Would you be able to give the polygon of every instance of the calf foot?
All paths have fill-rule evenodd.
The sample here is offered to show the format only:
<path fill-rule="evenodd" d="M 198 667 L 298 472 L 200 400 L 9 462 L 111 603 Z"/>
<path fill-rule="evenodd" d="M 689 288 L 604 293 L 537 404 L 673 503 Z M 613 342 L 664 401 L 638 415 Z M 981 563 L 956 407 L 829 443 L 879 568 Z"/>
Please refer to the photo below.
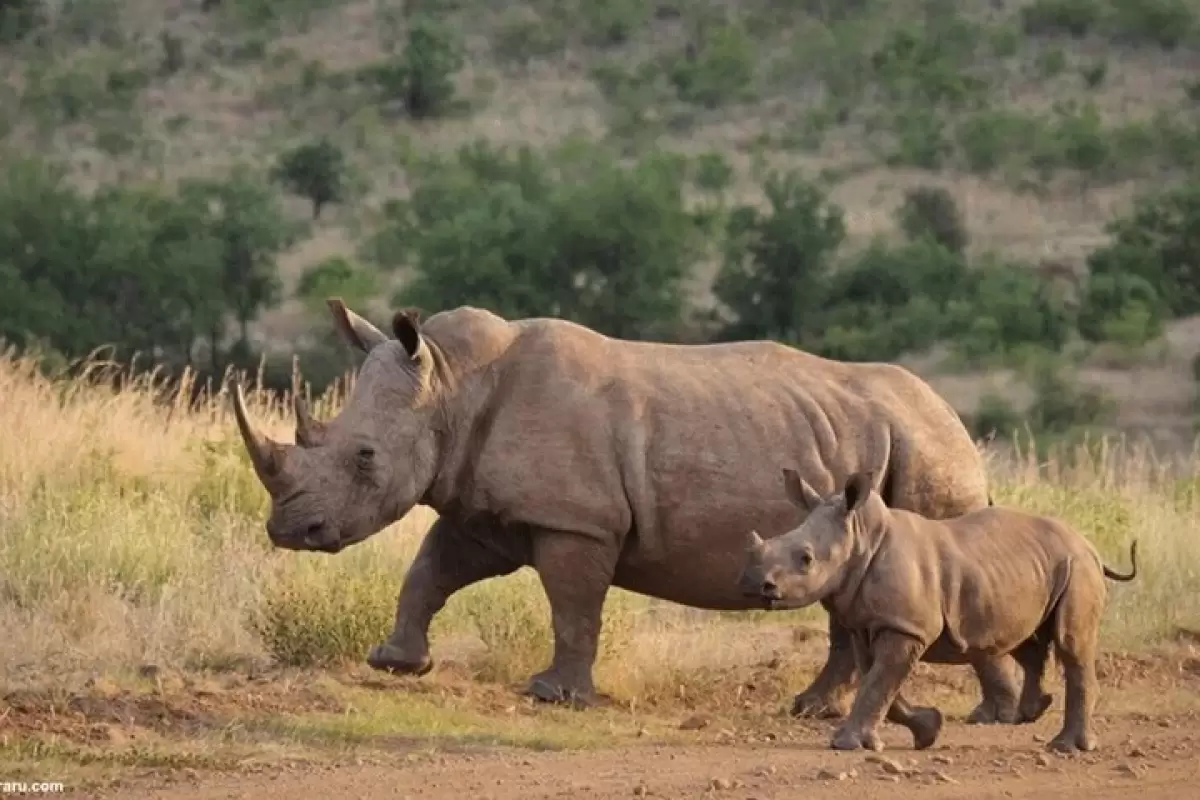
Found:
<path fill-rule="evenodd" d="M 928 707 L 914 709 L 908 721 L 908 726 L 914 738 L 914 749 L 921 750 L 929 748 L 937 741 L 944 722 L 943 714 L 936 708 Z"/>
<path fill-rule="evenodd" d="M 542 702 L 569 705 L 579 708 L 586 708 L 596 705 L 597 699 L 594 687 L 590 679 L 567 679 L 559 672 L 552 668 L 531 677 L 524 692 Z"/>
<path fill-rule="evenodd" d="M 878 752 L 883 750 L 883 743 L 874 730 L 863 730 L 843 725 L 835 733 L 831 741 L 831 748 L 837 750 L 854 750 L 863 749 Z"/>
<path fill-rule="evenodd" d="M 825 691 L 809 689 L 797 694 L 794 698 L 790 713 L 793 717 L 824 719 L 834 719 L 844 717 L 848 712 L 847 693 L 842 691 Z"/>
<path fill-rule="evenodd" d="M 1089 732 L 1076 732 L 1064 729 L 1047 744 L 1047 749 L 1057 752 L 1067 754 L 1077 752 L 1089 752 L 1095 750 L 1097 745 L 1094 735 Z"/>
<path fill-rule="evenodd" d="M 395 674 L 423 676 L 432 669 L 433 663 L 427 648 L 418 648 L 405 647 L 386 641 L 371 647 L 366 660 L 368 665 L 374 669 Z"/>
<path fill-rule="evenodd" d="M 1037 722 L 1043 716 L 1053 703 L 1053 696 L 1047 693 L 1044 693 L 1034 700 L 1024 700 L 1021 705 L 1019 723 L 1026 724 Z"/>

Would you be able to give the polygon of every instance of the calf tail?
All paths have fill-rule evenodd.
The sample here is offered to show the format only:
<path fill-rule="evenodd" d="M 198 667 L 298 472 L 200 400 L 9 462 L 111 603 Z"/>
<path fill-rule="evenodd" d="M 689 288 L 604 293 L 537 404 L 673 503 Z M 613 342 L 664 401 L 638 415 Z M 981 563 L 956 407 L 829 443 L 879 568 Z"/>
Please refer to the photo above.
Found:
<path fill-rule="evenodd" d="M 987 505 L 990 507 L 994 507 L 995 504 L 993 498 L 989 492 L 987 496 Z"/>
<path fill-rule="evenodd" d="M 1131 571 L 1126 574 L 1116 573 L 1107 566 L 1102 565 L 1104 574 L 1108 578 L 1115 581 L 1127 582 L 1132 580 L 1136 577 L 1137 571 L 1137 541 L 1135 540 L 1131 543 L 1130 550 Z"/>

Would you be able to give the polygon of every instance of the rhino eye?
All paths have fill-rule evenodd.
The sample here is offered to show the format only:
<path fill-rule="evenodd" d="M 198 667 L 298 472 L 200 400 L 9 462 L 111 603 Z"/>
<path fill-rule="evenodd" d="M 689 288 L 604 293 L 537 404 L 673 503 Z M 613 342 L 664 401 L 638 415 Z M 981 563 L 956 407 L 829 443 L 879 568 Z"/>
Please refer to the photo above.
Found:
<path fill-rule="evenodd" d="M 356 453 L 356 461 L 358 466 L 362 469 L 368 469 L 372 466 L 375 455 L 375 449 L 369 446 L 361 446 Z"/>
<path fill-rule="evenodd" d="M 806 569 L 811 566 L 813 560 L 813 556 L 811 552 L 805 549 L 799 556 L 799 564 L 802 569 Z"/>

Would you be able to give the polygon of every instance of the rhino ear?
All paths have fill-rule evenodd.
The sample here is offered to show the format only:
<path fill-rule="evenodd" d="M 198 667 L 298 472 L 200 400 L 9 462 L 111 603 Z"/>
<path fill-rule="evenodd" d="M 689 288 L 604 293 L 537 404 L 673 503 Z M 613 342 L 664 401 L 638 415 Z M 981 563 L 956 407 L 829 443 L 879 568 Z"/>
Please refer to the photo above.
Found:
<path fill-rule="evenodd" d="M 337 297 L 327 299 L 327 304 L 330 310 L 339 333 L 353 346 L 364 352 L 369 352 L 378 345 L 388 341 L 388 337 L 381 331 L 368 321 L 347 308 L 343 300 Z"/>
<path fill-rule="evenodd" d="M 861 508 L 868 498 L 873 488 L 873 479 L 871 473 L 859 472 L 850 476 L 843 491 L 847 513 L 851 513 Z"/>
<path fill-rule="evenodd" d="M 422 313 L 420 309 L 414 308 L 406 308 L 398 311 L 393 315 L 392 326 L 393 332 L 397 340 L 401 342 L 409 356 L 415 361 L 421 361 L 425 348 L 423 338 L 420 332 L 420 320 Z"/>
<path fill-rule="evenodd" d="M 789 468 L 783 468 L 783 476 L 786 490 L 790 499 L 799 506 L 809 512 L 821 504 L 822 498 L 799 474 L 796 470 Z"/>

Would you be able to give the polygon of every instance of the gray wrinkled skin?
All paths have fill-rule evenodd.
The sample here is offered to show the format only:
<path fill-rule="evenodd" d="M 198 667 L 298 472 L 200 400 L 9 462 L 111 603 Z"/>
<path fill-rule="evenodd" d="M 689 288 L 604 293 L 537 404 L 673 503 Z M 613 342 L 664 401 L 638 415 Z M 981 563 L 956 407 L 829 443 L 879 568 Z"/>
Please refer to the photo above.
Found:
<path fill-rule="evenodd" d="M 296 445 L 275 443 L 258 433 L 246 413 L 239 389 L 233 393 L 239 427 L 272 504 L 266 532 L 277 547 L 333 553 L 366 539 L 422 503 L 439 513 L 400 589 L 394 631 L 367 656 L 376 669 L 421 674 L 431 668 L 427 633 L 432 618 L 456 590 L 531 565 L 539 575 L 552 610 L 554 653 L 550 667 L 532 678 L 528 690 L 541 699 L 587 704 L 595 698 L 592 676 L 605 594 L 611 585 L 702 609 L 756 608 L 736 587 L 748 528 L 781 534 L 804 519 L 779 480 L 780 468 L 793 468 L 813 485 L 830 491 L 857 470 L 874 470 L 890 503 L 935 517 L 955 516 L 989 503 L 982 459 L 955 412 L 923 381 L 896 365 L 836 363 L 773 342 L 679 345 L 616 340 L 567 321 L 546 318 L 509 321 L 471 306 L 440 312 L 421 324 L 415 313 L 398 313 L 387 336 L 336 300 L 329 303 L 342 337 L 366 355 L 352 393 L 338 417 L 319 423 L 298 403 Z M 839 715 L 856 673 L 847 632 L 831 617 L 829 659 L 819 676 L 794 702 L 796 714 Z M 1014 675 L 998 670 L 975 716 L 984 721 L 997 720 L 996 699 L 1016 683 Z"/>
<path fill-rule="evenodd" d="M 1132 571 L 1124 576 L 1104 566 L 1091 542 L 1058 520 L 993 506 L 949 520 L 933 520 L 908 511 L 888 508 L 875 490 L 871 475 L 851 475 L 840 493 L 824 498 L 797 473 L 787 470 L 784 477 L 795 501 L 809 512 L 800 527 L 766 542 L 752 531 L 738 588 L 769 608 L 800 608 L 820 602 L 850 630 L 862 681 L 850 712 L 831 740 L 833 749 L 883 749 L 875 728 L 884 719 L 909 727 L 918 750 L 933 745 L 940 731 L 943 717 L 937 709 L 912 707 L 900 692 L 915 663 L 971 664 L 982 677 L 995 667 L 997 657 L 1012 654 L 1025 672 L 1025 683 L 1015 708 L 1019 723 L 1037 721 L 1053 702 L 1041 685 L 1051 645 L 1065 673 L 1066 699 L 1063 728 L 1048 746 L 1065 753 L 1096 748 L 1092 717 L 1097 691 L 1095 665 L 1098 631 L 1107 596 L 1105 578 L 1127 582 L 1137 576 L 1136 541 L 1131 546 Z"/>

